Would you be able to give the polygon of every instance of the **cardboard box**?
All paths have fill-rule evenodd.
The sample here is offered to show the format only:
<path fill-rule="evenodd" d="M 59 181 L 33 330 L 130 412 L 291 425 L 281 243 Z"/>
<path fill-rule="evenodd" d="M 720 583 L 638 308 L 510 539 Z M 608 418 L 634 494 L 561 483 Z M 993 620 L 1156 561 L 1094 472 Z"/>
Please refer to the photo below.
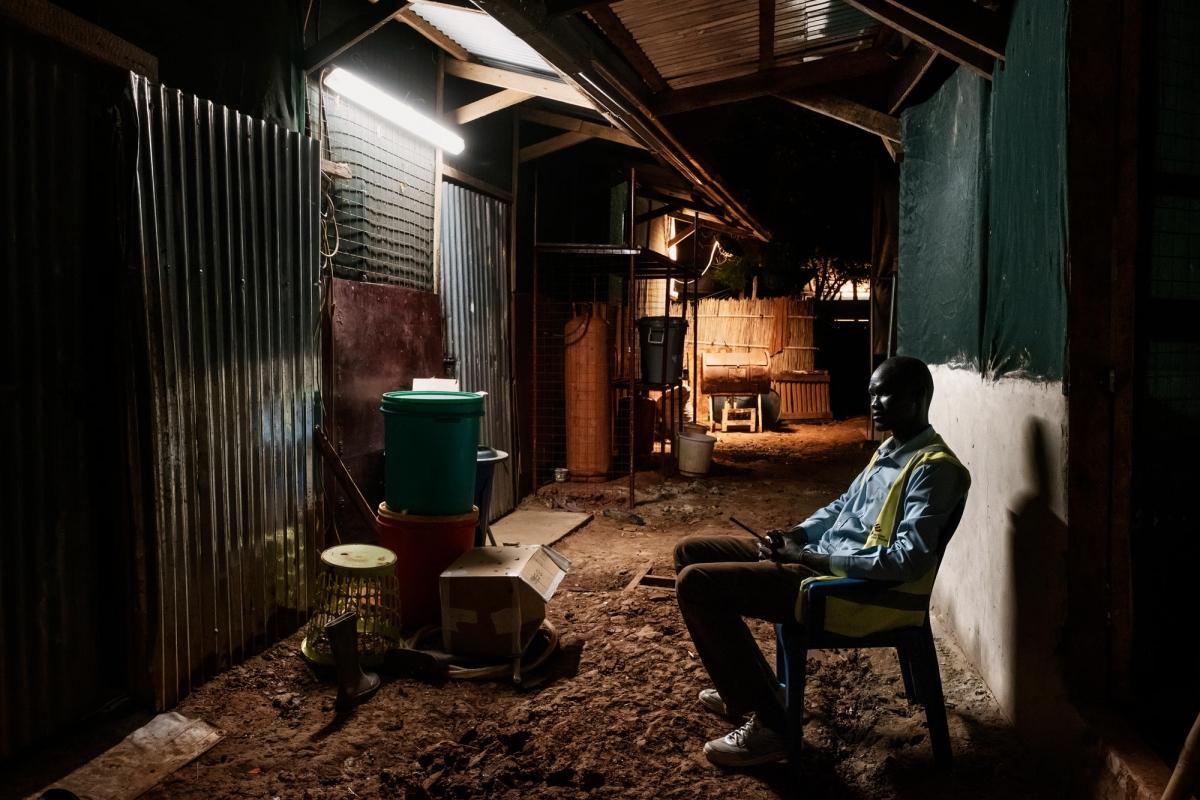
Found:
<path fill-rule="evenodd" d="M 545 604 L 552 597 L 569 568 L 569 560 L 550 547 L 535 545 L 527 546 L 480 547 L 467 552 L 440 574 L 440 590 L 444 649 L 457 655 L 482 657 L 515 658 L 520 656 L 545 618 Z"/>

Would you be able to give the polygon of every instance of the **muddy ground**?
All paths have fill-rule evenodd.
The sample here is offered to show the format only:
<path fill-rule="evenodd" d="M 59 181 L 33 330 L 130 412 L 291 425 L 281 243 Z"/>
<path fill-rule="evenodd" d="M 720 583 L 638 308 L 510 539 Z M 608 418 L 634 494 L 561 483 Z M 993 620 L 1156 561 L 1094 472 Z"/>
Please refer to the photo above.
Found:
<path fill-rule="evenodd" d="M 737 533 L 726 520 L 732 512 L 764 528 L 800 519 L 840 492 L 867 459 L 861 422 L 795 426 L 779 433 L 720 435 L 715 472 L 701 481 L 640 476 L 642 525 L 604 515 L 605 508 L 624 509 L 622 485 L 561 484 L 525 503 L 592 511 L 596 519 L 557 546 L 573 562 L 548 612 L 561 637 L 561 650 L 525 683 L 451 681 L 440 688 L 409 679 L 389 679 L 371 702 L 346 718 L 334 717 L 331 685 L 318 681 L 297 653 L 297 635 L 196 690 L 177 710 L 207 720 L 226 732 L 222 742 L 147 795 L 156 798 L 357 798 L 772 798 L 788 794 L 788 773 L 781 764 L 729 774 L 707 764 L 700 750 L 705 740 L 726 733 L 731 725 L 700 708 L 695 697 L 706 681 L 669 590 L 626 587 L 648 563 L 655 574 L 670 574 L 671 549 L 679 537 L 694 532 Z M 811 655 L 804 762 L 806 798 L 1035 798 L 1041 785 L 983 683 L 970 671 L 954 645 L 942 638 L 939 647 L 956 762 L 950 773 L 935 771 L 922 711 L 907 704 L 894 654 L 889 651 L 826 651 Z M 770 632 L 766 625 L 757 628 L 769 658 L 774 653 Z"/>

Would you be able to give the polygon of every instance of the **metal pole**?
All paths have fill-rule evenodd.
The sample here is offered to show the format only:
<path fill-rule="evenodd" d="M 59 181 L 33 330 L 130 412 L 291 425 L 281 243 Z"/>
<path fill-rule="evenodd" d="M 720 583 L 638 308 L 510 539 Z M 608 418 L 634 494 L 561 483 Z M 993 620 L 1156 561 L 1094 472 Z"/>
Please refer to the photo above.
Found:
<path fill-rule="evenodd" d="M 676 400 L 675 383 L 668 387 L 664 387 L 663 401 L 663 421 L 664 427 L 669 425 L 674 418 L 674 408 Z M 668 324 L 665 339 L 666 344 L 670 344 L 670 320 L 671 316 L 670 301 L 670 286 L 672 278 L 672 271 L 671 266 L 668 262 L 664 292 L 664 299 L 665 315 Z M 663 475 L 667 474 L 666 454 L 668 441 L 671 437 L 666 433 L 661 433 L 661 449 L 663 461 L 661 466 Z M 667 356 L 669 358 L 669 351 L 665 351 L 664 356 L 664 370 Z M 667 395 L 668 388 L 670 392 L 670 397 L 668 402 Z"/>
<path fill-rule="evenodd" d="M 629 461 L 628 504 L 630 509 L 635 508 L 636 496 L 635 483 L 636 461 L 636 439 L 637 379 L 638 365 L 634 363 L 634 321 L 636 297 L 635 282 L 636 255 L 631 254 L 629 258 L 628 289 L 627 349 L 629 356 Z M 627 242 L 632 250 L 635 242 L 635 191 L 636 169 L 631 167 L 629 173 Z"/>
<path fill-rule="evenodd" d="M 698 423 L 698 410 L 699 378 L 700 366 L 698 362 L 698 339 L 699 335 L 698 298 L 698 291 L 700 276 L 698 266 L 699 251 L 698 212 L 694 212 L 693 231 L 692 235 L 693 247 L 692 271 L 693 275 L 692 310 L 693 338 L 693 361 L 691 377 L 692 402 L 693 406 L 693 423 Z M 686 294 L 683 299 L 686 305 Z"/>
<path fill-rule="evenodd" d="M 538 370 L 538 314 L 539 264 L 538 241 L 538 210 L 540 179 L 540 168 L 535 168 L 533 199 L 533 241 L 532 264 L 532 334 L 531 338 L 532 354 L 532 396 L 531 400 L 532 476 L 533 491 L 536 493 L 540 485 L 538 472 L 540 466 L 538 444 L 539 419 L 538 414 L 538 397 L 540 386 L 540 376 Z"/>

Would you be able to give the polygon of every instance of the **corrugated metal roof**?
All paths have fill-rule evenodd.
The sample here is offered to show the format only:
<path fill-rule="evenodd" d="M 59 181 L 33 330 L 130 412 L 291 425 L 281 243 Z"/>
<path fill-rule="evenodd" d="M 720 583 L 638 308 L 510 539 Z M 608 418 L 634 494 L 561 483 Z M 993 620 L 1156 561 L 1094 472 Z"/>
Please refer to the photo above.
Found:
<path fill-rule="evenodd" d="M 611 7 L 672 89 L 682 88 L 752 73 L 758 69 L 758 6 L 743 0 L 679 0 L 668 4 L 654 0 L 622 0 Z M 879 26 L 873 20 L 840 0 L 776 0 L 774 47 L 775 64 L 782 65 L 798 62 L 809 56 L 858 48 L 872 40 Z"/>
<path fill-rule="evenodd" d="M 556 71 L 531 47 L 496 20 L 484 12 L 433 2 L 423 2 L 419 0 L 410 6 L 411 10 L 479 59 L 493 62 L 549 75 L 556 75 Z"/>

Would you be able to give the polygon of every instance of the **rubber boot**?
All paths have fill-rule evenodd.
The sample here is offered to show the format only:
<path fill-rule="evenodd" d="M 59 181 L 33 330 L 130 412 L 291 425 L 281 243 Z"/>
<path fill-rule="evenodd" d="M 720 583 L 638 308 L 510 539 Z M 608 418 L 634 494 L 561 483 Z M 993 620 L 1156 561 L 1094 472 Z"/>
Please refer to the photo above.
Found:
<path fill-rule="evenodd" d="M 365 702 L 377 691 L 380 685 L 380 679 L 377 674 L 365 672 L 361 669 L 357 647 L 357 627 L 358 615 L 353 611 L 341 615 L 326 625 L 325 630 L 335 662 L 338 688 L 334 709 L 339 712 L 348 711 Z"/>

